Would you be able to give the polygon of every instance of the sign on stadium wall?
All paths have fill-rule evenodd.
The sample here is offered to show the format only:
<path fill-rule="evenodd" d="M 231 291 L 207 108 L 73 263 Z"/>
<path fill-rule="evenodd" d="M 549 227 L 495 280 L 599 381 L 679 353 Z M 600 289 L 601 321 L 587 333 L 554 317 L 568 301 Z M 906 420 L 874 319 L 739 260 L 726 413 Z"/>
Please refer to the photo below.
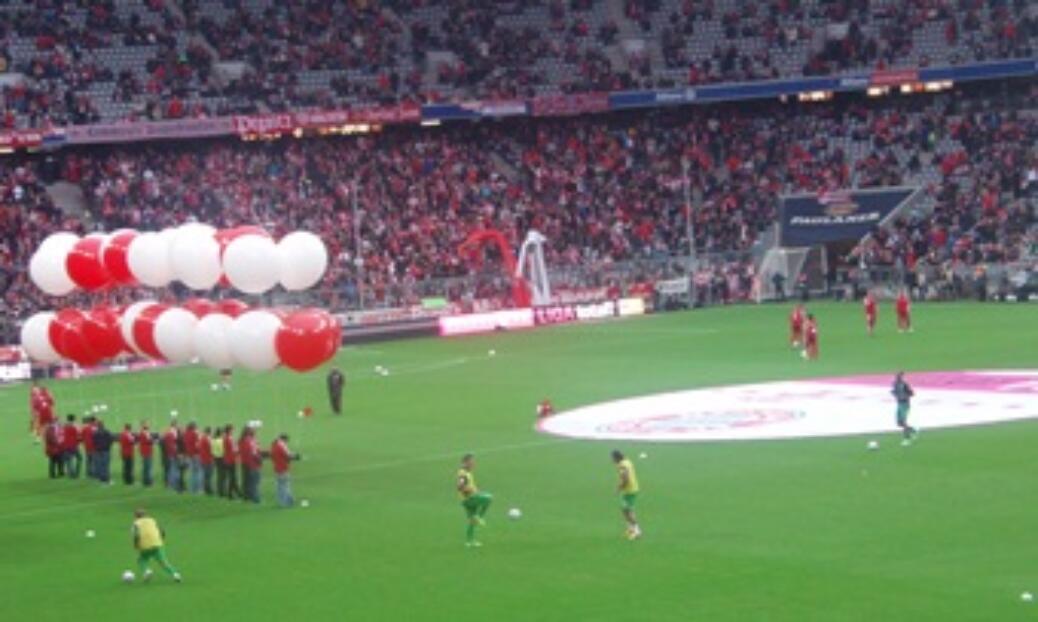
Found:
<path fill-rule="evenodd" d="M 781 201 L 780 215 L 781 245 L 789 247 L 804 247 L 831 242 L 858 240 L 882 223 L 916 192 L 914 188 L 899 187 L 895 188 L 839 191 L 817 194 L 806 194 L 783 197 Z"/>

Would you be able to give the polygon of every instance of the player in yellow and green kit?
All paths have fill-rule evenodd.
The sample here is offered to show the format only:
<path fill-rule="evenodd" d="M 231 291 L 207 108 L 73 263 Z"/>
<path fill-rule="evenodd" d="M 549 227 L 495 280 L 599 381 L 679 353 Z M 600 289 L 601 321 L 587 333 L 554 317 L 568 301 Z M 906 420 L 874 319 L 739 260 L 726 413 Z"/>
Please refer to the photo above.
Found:
<path fill-rule="evenodd" d="M 177 582 L 181 582 L 181 576 L 171 565 L 166 558 L 163 546 L 163 532 L 159 527 L 155 519 L 147 515 L 143 509 L 137 509 L 135 513 L 135 518 L 132 529 L 134 546 L 139 552 L 138 565 L 141 578 L 146 581 L 151 578 L 152 572 L 148 567 L 148 563 L 153 559 L 157 561 L 168 574 Z"/>
<path fill-rule="evenodd" d="M 618 449 L 611 452 L 612 459 L 618 469 L 619 481 L 618 488 L 621 498 L 621 512 L 627 524 L 626 536 L 630 541 L 641 537 L 642 533 L 634 512 L 634 507 L 639 488 L 637 477 L 632 463 Z"/>
<path fill-rule="evenodd" d="M 468 521 L 466 533 L 466 547 L 478 547 L 482 544 L 475 540 L 475 530 L 478 525 L 485 525 L 484 517 L 491 503 L 492 495 L 486 492 L 479 492 L 473 473 L 474 459 L 473 454 L 467 454 L 462 457 L 461 466 L 458 471 L 456 487 L 461 499 L 461 504 L 465 511 Z"/>

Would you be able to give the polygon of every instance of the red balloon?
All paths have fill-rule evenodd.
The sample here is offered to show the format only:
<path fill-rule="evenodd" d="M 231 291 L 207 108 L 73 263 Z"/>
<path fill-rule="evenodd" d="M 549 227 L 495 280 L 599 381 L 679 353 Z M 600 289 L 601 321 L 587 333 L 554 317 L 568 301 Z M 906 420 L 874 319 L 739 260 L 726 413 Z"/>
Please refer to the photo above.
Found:
<path fill-rule="evenodd" d="M 218 312 L 225 314 L 233 318 L 235 318 L 249 310 L 249 306 L 245 303 L 236 299 L 225 299 L 217 302 L 216 307 Z"/>
<path fill-rule="evenodd" d="M 192 298 L 182 303 L 182 307 L 192 313 L 198 318 L 200 319 L 211 313 L 218 311 L 218 305 L 211 301 L 200 298 Z"/>
<path fill-rule="evenodd" d="M 333 357 L 341 344 L 341 327 L 335 317 L 325 311 L 317 309 L 302 309 L 291 314 L 284 320 L 275 337 L 276 350 L 283 365 L 296 371 L 303 372 L 316 368 Z"/>
<path fill-rule="evenodd" d="M 139 232 L 132 230 L 121 230 L 112 234 L 102 248 L 102 262 L 113 281 L 119 284 L 128 285 L 136 284 L 136 280 L 130 271 L 127 260 L 128 249 L 130 244 L 137 236 Z"/>
<path fill-rule="evenodd" d="M 101 235 L 89 235 L 78 241 L 69 252 L 66 259 L 66 266 L 69 276 L 76 285 L 86 290 L 96 290 L 106 287 L 112 283 L 111 277 L 102 262 L 100 254 L 102 244 L 104 240 Z"/>
<path fill-rule="evenodd" d="M 109 358 L 117 356 L 125 347 L 120 328 L 120 313 L 115 309 L 101 306 L 93 309 L 85 315 L 81 333 L 92 349 L 101 358 Z"/>
<path fill-rule="evenodd" d="M 76 309 L 63 309 L 58 312 L 49 327 L 49 336 L 53 347 L 60 355 L 84 367 L 89 367 L 97 364 L 102 359 L 91 346 L 90 342 L 83 336 L 82 331 L 85 320 L 84 314 Z"/>
<path fill-rule="evenodd" d="M 154 328 L 160 314 L 169 309 L 169 305 L 158 303 L 146 307 L 138 314 L 133 324 L 133 338 L 139 350 L 151 357 L 157 359 L 164 359 L 157 347 L 154 337 Z"/>

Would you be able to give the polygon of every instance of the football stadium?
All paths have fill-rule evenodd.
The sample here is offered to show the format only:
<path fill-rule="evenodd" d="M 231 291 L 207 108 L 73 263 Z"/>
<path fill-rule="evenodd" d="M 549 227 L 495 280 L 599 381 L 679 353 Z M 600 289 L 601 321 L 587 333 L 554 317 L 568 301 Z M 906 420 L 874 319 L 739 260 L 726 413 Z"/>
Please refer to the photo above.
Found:
<path fill-rule="evenodd" d="M 364 0 L 276 3 L 269 0 L 16 1 L 0 3 L 0 432 L 0 620 L 363 620 L 674 621 L 1028 620 L 1038 616 L 1038 465 L 1038 5 L 1020 0 Z"/>

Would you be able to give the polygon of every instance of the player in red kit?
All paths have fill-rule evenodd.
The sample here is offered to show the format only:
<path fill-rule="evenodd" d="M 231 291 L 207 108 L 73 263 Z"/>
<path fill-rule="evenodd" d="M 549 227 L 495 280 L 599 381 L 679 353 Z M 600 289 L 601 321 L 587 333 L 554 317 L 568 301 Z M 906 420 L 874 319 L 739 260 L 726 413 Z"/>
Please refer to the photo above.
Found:
<path fill-rule="evenodd" d="M 871 292 L 867 292 L 863 300 L 863 304 L 865 315 L 867 332 L 871 337 L 874 333 L 877 317 L 877 309 L 876 300 Z"/>
<path fill-rule="evenodd" d="M 906 290 L 902 289 L 899 294 L 896 300 L 895 305 L 897 317 L 897 323 L 899 332 L 912 332 L 910 315 L 911 309 L 910 301 Z"/>
<path fill-rule="evenodd" d="M 29 402 L 30 414 L 30 424 L 29 428 L 30 434 L 36 437 L 36 442 L 39 443 L 43 435 L 43 431 L 39 421 L 39 400 L 40 388 L 34 380 L 30 390 L 30 398 Z"/>
<path fill-rule="evenodd" d="M 790 330 L 790 346 L 795 349 L 800 348 L 803 342 L 804 316 L 804 310 L 803 305 L 797 304 L 793 309 L 789 316 Z"/>
<path fill-rule="evenodd" d="M 47 389 L 35 380 L 30 393 L 30 405 L 33 416 L 33 420 L 32 424 L 38 437 L 55 420 L 54 415 L 54 401 L 53 397 Z"/>
<path fill-rule="evenodd" d="M 808 314 L 805 326 L 805 346 L 802 354 L 805 359 L 810 360 L 818 359 L 818 332 L 816 320 L 813 314 Z"/>

